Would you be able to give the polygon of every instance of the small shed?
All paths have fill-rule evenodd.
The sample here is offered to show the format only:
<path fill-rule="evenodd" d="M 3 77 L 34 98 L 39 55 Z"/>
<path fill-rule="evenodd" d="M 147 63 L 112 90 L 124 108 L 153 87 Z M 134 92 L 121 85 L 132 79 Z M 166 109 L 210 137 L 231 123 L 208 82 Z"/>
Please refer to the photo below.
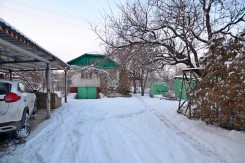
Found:
<path fill-rule="evenodd" d="M 195 78 L 191 78 L 187 76 L 187 78 L 183 78 L 183 76 L 176 76 L 174 77 L 175 93 L 175 97 L 180 99 L 181 97 L 181 99 L 186 100 L 187 98 L 187 92 L 190 91 L 190 87 L 195 88 L 196 84 L 196 82 Z M 183 83 L 183 87 L 182 85 Z"/>
<path fill-rule="evenodd" d="M 102 74 L 107 75 L 111 77 L 107 84 L 111 87 L 112 87 L 114 83 L 118 80 L 118 76 L 117 65 L 113 60 L 102 54 L 92 52 L 90 53 L 86 53 L 68 62 L 67 63 L 72 66 L 73 69 L 70 72 L 74 73 L 71 75 L 70 92 L 77 93 L 77 98 L 80 99 L 95 99 L 99 96 L 98 95 L 104 86 L 105 84 L 103 80 Z"/>
<path fill-rule="evenodd" d="M 152 95 L 163 95 L 167 93 L 168 91 L 167 86 L 165 82 L 152 82 L 151 85 L 150 89 L 150 93 L 149 93 L 151 98 L 152 97 L 154 96 Z"/>

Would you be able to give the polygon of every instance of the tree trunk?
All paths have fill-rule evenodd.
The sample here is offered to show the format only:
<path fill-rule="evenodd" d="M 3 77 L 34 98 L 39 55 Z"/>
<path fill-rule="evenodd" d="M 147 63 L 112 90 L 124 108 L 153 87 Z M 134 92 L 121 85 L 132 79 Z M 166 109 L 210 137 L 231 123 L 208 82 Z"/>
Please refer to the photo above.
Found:
<path fill-rule="evenodd" d="M 141 96 L 144 96 L 144 91 L 145 93 L 144 87 L 141 86 Z"/>
<path fill-rule="evenodd" d="M 141 96 L 144 96 L 144 86 L 143 81 L 144 81 L 141 77 L 140 82 L 141 92 Z"/>
<path fill-rule="evenodd" d="M 134 77 L 133 81 L 133 86 L 134 88 L 133 92 L 134 90 L 134 94 L 137 94 L 136 88 L 137 89 L 136 85 L 136 81 Z"/>

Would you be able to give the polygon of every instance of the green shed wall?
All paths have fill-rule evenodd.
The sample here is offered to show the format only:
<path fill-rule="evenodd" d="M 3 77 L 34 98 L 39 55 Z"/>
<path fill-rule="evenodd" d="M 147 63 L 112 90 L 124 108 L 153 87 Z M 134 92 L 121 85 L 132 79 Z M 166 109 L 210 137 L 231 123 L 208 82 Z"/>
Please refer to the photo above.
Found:
<path fill-rule="evenodd" d="M 174 77 L 175 89 L 175 97 L 180 98 L 181 91 L 182 77 Z M 186 92 L 188 92 L 190 88 L 188 82 L 190 81 L 184 80 L 183 83 L 183 87 L 182 92 L 181 99 L 185 100 L 187 99 L 187 95 Z M 191 81 L 192 87 L 193 88 L 195 87 L 196 83 L 196 81 L 192 79 Z M 190 78 L 187 79 L 190 80 Z"/>
<path fill-rule="evenodd" d="M 166 94 L 168 91 L 166 83 L 162 82 L 153 82 L 151 85 L 150 92 L 150 96 L 157 95 Z"/>

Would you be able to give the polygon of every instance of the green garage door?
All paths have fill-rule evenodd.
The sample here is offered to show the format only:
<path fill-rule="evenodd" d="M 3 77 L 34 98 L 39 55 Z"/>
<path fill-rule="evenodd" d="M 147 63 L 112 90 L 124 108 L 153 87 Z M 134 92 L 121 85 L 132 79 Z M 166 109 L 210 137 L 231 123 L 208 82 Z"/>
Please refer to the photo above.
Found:
<path fill-rule="evenodd" d="M 77 96 L 78 99 L 96 99 L 97 95 L 97 91 L 96 87 L 78 87 Z"/>

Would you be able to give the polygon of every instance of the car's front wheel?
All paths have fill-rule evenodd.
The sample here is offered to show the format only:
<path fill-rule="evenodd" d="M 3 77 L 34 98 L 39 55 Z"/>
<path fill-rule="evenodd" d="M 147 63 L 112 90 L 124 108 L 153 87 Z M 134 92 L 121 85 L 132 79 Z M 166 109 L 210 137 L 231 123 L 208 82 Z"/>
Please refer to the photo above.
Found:
<path fill-rule="evenodd" d="M 30 127 L 29 118 L 29 114 L 25 111 L 23 114 L 21 125 L 21 126 L 16 132 L 16 137 L 19 138 L 23 138 L 27 137 L 30 133 Z"/>

